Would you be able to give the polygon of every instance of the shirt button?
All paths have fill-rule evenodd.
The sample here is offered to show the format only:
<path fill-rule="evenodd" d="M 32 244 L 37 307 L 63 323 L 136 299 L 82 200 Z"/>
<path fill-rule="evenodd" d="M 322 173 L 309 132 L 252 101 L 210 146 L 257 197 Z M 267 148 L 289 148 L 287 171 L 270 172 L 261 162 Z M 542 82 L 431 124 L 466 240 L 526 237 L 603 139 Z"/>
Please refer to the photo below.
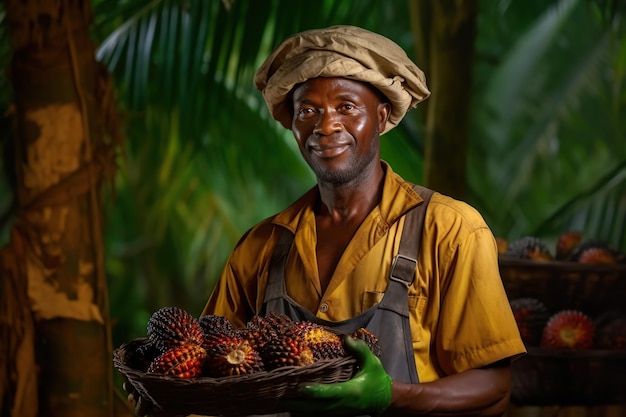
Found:
<path fill-rule="evenodd" d="M 324 302 L 325 303 L 320 304 L 319 309 L 320 312 L 325 313 L 327 312 L 329 308 L 328 304 Z"/>

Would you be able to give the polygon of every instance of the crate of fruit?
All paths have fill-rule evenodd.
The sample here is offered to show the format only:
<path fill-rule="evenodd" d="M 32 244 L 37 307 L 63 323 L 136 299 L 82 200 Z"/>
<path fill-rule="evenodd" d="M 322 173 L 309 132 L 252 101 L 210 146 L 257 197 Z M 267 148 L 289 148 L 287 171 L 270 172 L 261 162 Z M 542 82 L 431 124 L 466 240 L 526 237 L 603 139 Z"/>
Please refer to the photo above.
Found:
<path fill-rule="evenodd" d="M 534 237 L 526 237 L 513 242 L 502 252 L 499 260 L 502 279 L 519 329 L 529 353 L 512 363 L 512 402 L 521 405 L 579 405 L 583 406 L 626 403 L 626 388 L 622 382 L 626 371 L 626 311 L 623 300 L 626 289 L 626 266 L 623 255 L 597 240 L 579 241 L 580 235 L 564 234 L 559 240 L 555 251 L 551 252 L 546 244 Z"/>
<path fill-rule="evenodd" d="M 310 322 L 294 322 L 282 315 L 255 316 L 244 328 L 234 328 L 225 317 L 209 315 L 196 318 L 180 308 L 165 307 L 152 314 L 147 327 L 147 335 L 124 344 L 114 351 L 113 359 L 114 365 L 139 394 L 151 402 L 162 412 L 174 415 L 222 415 L 226 416 L 276 413 L 284 411 L 281 407 L 282 400 L 297 397 L 298 384 L 312 382 L 331 383 L 349 380 L 356 370 L 356 360 L 345 352 L 340 336 L 324 327 Z M 363 328 L 350 335 L 365 341 L 374 352 L 379 352 L 377 337 Z"/>

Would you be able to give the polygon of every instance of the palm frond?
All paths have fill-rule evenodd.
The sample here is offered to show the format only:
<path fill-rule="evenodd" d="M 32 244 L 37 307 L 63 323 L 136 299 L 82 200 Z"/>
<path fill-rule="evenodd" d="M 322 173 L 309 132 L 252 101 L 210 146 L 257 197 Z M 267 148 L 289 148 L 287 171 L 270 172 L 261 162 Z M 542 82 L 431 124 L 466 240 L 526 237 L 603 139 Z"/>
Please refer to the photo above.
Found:
<path fill-rule="evenodd" d="M 472 148 L 469 177 L 480 209 L 499 235 L 512 238 L 531 233 L 539 233 L 547 218 L 581 193 L 581 189 L 593 189 L 601 178 L 609 178 L 607 167 L 616 166 L 626 159 L 623 142 L 614 136 L 623 130 L 624 105 L 615 99 L 615 94 L 623 94 L 623 75 L 618 75 L 621 66 L 618 52 L 624 42 L 617 42 L 612 25 L 601 25 L 583 2 L 563 1 L 555 8 L 546 12 L 512 49 L 508 58 L 499 65 L 490 83 L 486 84 L 486 91 L 476 114 L 475 136 L 481 139 Z M 488 148 L 490 157 L 486 161 L 483 154 Z M 500 200 L 491 199 L 488 194 L 500 196 Z M 606 113 L 606 108 L 612 108 L 615 113 Z"/>

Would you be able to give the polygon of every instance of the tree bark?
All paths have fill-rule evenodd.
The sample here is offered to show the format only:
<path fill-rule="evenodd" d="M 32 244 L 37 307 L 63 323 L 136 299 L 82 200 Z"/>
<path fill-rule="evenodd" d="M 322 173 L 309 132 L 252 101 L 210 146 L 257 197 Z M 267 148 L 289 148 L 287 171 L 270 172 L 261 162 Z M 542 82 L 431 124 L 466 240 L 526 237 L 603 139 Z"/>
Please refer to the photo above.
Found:
<path fill-rule="evenodd" d="M 113 416 L 113 380 L 111 362 L 111 341 L 106 279 L 104 274 L 100 192 L 105 178 L 111 178 L 114 171 L 114 149 L 119 142 L 108 73 L 95 59 L 95 47 L 90 40 L 91 8 L 88 0 L 4 0 L 13 51 L 10 72 L 14 96 L 16 190 L 18 207 L 10 242 L 0 253 L 0 270 L 3 286 L 0 322 L 3 338 L 0 349 L 8 360 L 0 362 L 2 374 L 0 407 L 3 416 L 82 416 Z"/>
<path fill-rule="evenodd" d="M 424 163 L 424 185 L 446 194 L 464 200 L 467 196 L 466 170 L 469 110 L 472 92 L 472 69 L 476 28 L 477 0 L 410 0 L 411 22 L 415 36 L 415 54 L 426 74 L 428 84 L 432 94 L 424 104 L 426 115 L 426 139 Z"/>

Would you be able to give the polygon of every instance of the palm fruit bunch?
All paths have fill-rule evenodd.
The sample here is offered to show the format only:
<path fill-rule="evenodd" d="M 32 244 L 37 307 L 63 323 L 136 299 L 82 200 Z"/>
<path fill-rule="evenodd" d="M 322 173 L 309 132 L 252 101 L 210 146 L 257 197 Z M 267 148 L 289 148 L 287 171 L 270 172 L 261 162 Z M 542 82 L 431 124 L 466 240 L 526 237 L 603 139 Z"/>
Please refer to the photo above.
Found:
<path fill-rule="evenodd" d="M 368 330 L 364 328 L 359 328 L 350 334 L 351 337 L 365 341 L 365 342 L 374 355 L 380 358 L 381 354 L 381 349 L 379 344 L 379 340 L 373 333 Z"/>
<path fill-rule="evenodd" d="M 231 322 L 226 317 L 211 314 L 200 316 L 197 320 L 203 335 L 204 344 L 207 344 L 216 339 L 220 339 L 224 336 L 234 336 L 235 330 Z"/>
<path fill-rule="evenodd" d="M 246 375 L 256 373 L 265 370 L 265 367 L 258 351 L 253 348 L 249 341 L 233 332 L 230 334 L 225 334 L 220 337 L 214 337 L 204 345 L 208 355 L 203 368 L 204 374 L 211 377 L 216 377 Z"/>
<path fill-rule="evenodd" d="M 204 365 L 204 373 L 208 376 L 217 377 L 243 375 L 255 373 L 266 369 L 258 352 L 243 333 L 234 327 L 226 317 L 211 314 L 202 316 L 198 320 L 204 335 L 204 347 L 208 353 L 208 357 Z"/>
<path fill-rule="evenodd" d="M 539 345 L 544 327 L 549 318 L 549 313 L 545 304 L 536 298 L 532 297 L 523 297 L 510 300 L 510 305 L 523 341 L 530 346 L 534 346 Z"/>
<path fill-rule="evenodd" d="M 270 370 L 286 366 L 304 366 L 309 365 L 315 362 L 315 358 L 311 349 L 305 341 L 301 334 L 296 322 L 291 321 L 287 316 L 273 313 L 270 313 L 266 319 L 261 318 L 256 321 L 261 323 L 261 327 L 269 327 L 265 332 L 273 335 L 265 341 L 259 349 L 260 354 L 267 369 Z"/>
<path fill-rule="evenodd" d="M 341 338 L 337 334 L 332 332 L 325 327 L 308 321 L 304 321 L 295 324 L 295 332 L 297 337 L 303 340 L 304 345 L 308 347 L 311 351 L 315 360 L 342 358 L 346 355 Z"/>
<path fill-rule="evenodd" d="M 497 236 L 496 240 L 499 254 L 522 259 L 541 261 L 549 261 L 554 260 L 558 261 L 575 262 L 583 264 L 611 264 L 626 263 L 626 253 L 621 253 L 604 240 L 595 238 L 583 239 L 583 234 L 579 231 L 566 231 L 558 236 L 556 241 L 554 257 L 545 241 L 535 236 L 525 236 L 509 243 L 503 238 Z"/>
<path fill-rule="evenodd" d="M 172 347 L 154 359 L 147 370 L 148 373 L 154 373 L 181 378 L 193 379 L 201 376 L 204 362 L 207 356 L 206 350 L 199 345 L 187 344 L 179 344 Z"/>
<path fill-rule="evenodd" d="M 609 349 L 626 351 L 626 312 L 618 310 L 610 310 L 598 317 L 595 324 L 596 328 L 596 337 L 595 344 L 598 349 Z"/>
<path fill-rule="evenodd" d="M 592 319 L 588 315 L 581 311 L 574 309 L 566 309 L 557 312 L 549 318 L 543 330 L 540 345 L 541 347 L 558 349 L 575 350 L 589 349 L 593 347 L 595 334 L 595 325 Z"/>
<path fill-rule="evenodd" d="M 286 316 L 270 312 L 268 315 L 264 316 L 257 315 L 247 322 L 245 327 L 236 331 L 249 341 L 253 348 L 259 351 L 271 340 L 278 338 L 281 333 L 287 331 L 294 323 Z"/>
<path fill-rule="evenodd" d="M 591 238 L 584 241 L 573 250 L 571 256 L 571 260 L 583 264 L 591 264 L 595 265 L 602 264 L 618 264 L 619 254 L 616 250 L 612 249 L 606 241 Z"/>
<path fill-rule="evenodd" d="M 202 367 L 207 355 L 206 351 L 202 346 L 204 339 L 202 330 L 194 317 L 183 309 L 176 307 L 163 307 L 152 314 L 147 324 L 147 336 L 152 346 L 144 349 L 160 352 L 156 357 L 146 356 L 151 362 L 147 369 L 147 373 L 156 373 L 181 378 L 195 378 L 201 375 Z"/>
<path fill-rule="evenodd" d="M 152 362 L 162 353 L 152 341 L 148 340 L 129 353 L 126 359 L 127 365 L 134 369 L 139 370 L 146 373 Z"/>
<path fill-rule="evenodd" d="M 597 265 L 602 264 L 614 264 L 626 262 L 626 255 L 611 247 L 611 245 L 605 240 L 594 238 L 583 239 L 582 233 L 577 231 L 570 231 L 562 234 L 558 237 L 557 244 L 556 260 L 560 260 L 585 264 Z"/>
<path fill-rule="evenodd" d="M 545 242 L 538 237 L 530 236 L 525 236 L 509 243 L 506 251 L 506 255 L 517 258 L 538 261 L 549 261 L 554 258 Z"/>
<path fill-rule="evenodd" d="M 181 378 L 214 377 L 224 377 L 246 375 L 287 366 L 306 366 L 322 360 L 338 359 L 346 355 L 340 336 L 325 327 L 308 321 L 296 322 L 282 314 L 270 313 L 265 316 L 255 316 L 242 328 L 237 328 L 225 317 L 214 315 L 205 315 L 195 318 L 185 310 L 175 307 L 164 307 L 153 313 L 148 322 L 146 341 L 128 356 L 127 364 L 136 369 L 146 372 Z M 350 336 L 364 340 L 376 355 L 381 355 L 377 337 L 365 329 L 359 329 Z"/>
<path fill-rule="evenodd" d="M 556 245 L 556 253 L 555 258 L 558 260 L 570 260 L 573 252 L 579 245 L 582 239 L 582 233 L 578 231 L 569 231 L 559 235 Z"/>
<path fill-rule="evenodd" d="M 194 345 L 201 345 L 204 339 L 202 330 L 196 318 L 186 311 L 177 307 L 163 307 L 152 314 L 148 322 L 147 329 L 147 337 L 163 352 L 172 347 L 189 344 Z"/>

